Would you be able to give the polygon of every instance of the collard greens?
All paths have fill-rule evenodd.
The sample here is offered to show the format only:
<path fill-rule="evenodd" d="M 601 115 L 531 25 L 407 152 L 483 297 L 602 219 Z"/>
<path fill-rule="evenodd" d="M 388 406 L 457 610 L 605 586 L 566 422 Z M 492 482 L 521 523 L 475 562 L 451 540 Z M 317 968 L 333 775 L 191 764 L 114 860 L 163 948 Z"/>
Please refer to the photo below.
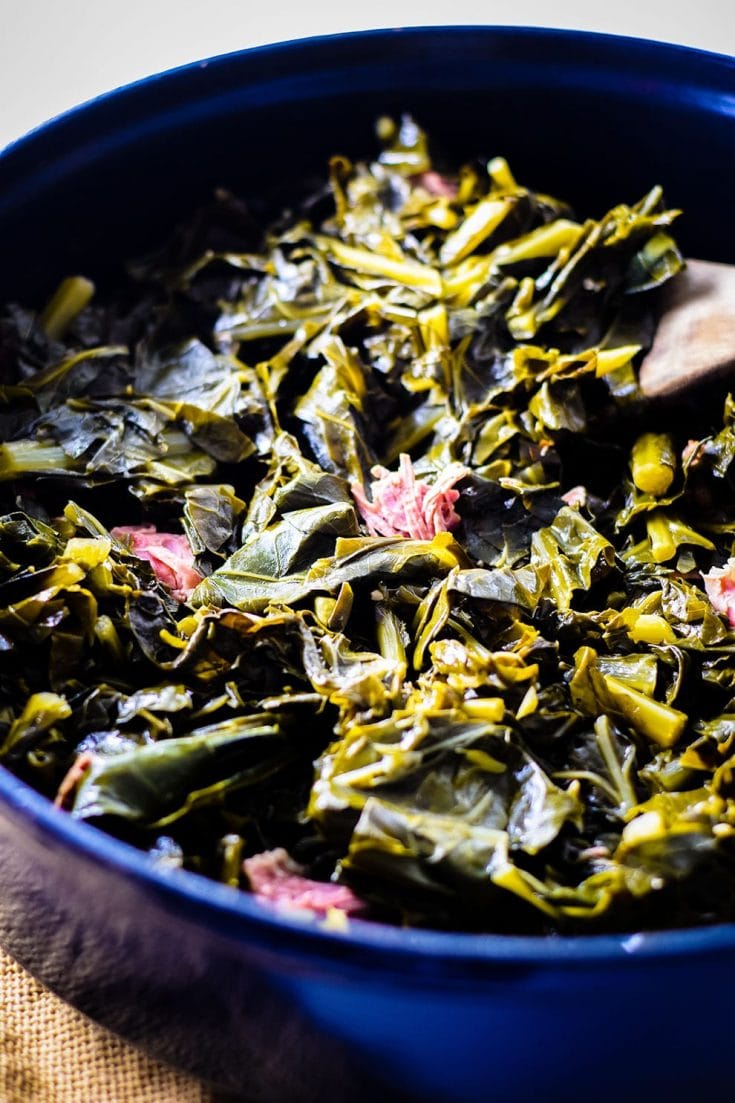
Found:
<path fill-rule="evenodd" d="M 637 367 L 654 331 L 655 290 L 683 267 L 660 188 L 591 217 L 516 181 L 502 157 L 455 167 L 432 162 L 426 135 L 406 117 L 378 123 L 379 151 L 369 164 L 333 157 L 325 185 L 256 231 L 242 201 L 223 193 L 158 251 L 131 264 L 112 291 L 71 276 L 39 312 L 10 303 L 0 317 L 0 753 L 3 763 L 67 810 L 149 851 L 153 860 L 189 868 L 248 891 L 248 858 L 283 848 L 313 883 L 342 882 L 375 920 L 479 931 L 578 932 L 709 923 L 735 919 L 735 401 L 708 393 L 692 408 L 646 404 L 637 388 Z"/>

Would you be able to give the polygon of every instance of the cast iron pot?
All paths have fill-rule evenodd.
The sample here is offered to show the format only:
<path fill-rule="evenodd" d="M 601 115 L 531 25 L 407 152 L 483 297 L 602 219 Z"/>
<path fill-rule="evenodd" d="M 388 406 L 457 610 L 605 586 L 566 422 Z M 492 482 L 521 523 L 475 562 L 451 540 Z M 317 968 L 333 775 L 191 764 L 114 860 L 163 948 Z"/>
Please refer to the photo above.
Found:
<path fill-rule="evenodd" d="M 566 939 L 414 932 L 354 922 L 347 933 L 328 933 L 315 921 L 281 917 L 249 896 L 179 871 L 162 872 L 143 854 L 68 816 L 0 768 L 0 943 L 38 978 L 83 1011 L 158 1057 L 263 1103 L 355 1100 L 494 1101 L 505 1103 L 642 1100 L 652 1094 L 671 1103 L 718 1103 L 731 1094 L 731 995 L 735 979 L 735 927 Z M 180 217 L 222 185 L 250 197 L 285 197 L 325 166 L 329 154 L 370 155 L 375 117 L 412 112 L 453 159 L 504 154 L 519 179 L 598 215 L 618 200 L 635 201 L 655 183 L 663 184 L 668 204 L 684 209 L 677 236 L 687 255 L 735 261 L 735 221 L 731 216 L 735 162 L 735 61 L 727 57 L 646 41 L 561 31 L 472 27 L 383 31 L 294 42 L 230 55 L 157 76 L 94 101 L 36 130 L 0 155 L 0 297 L 39 304 L 63 275 L 80 271 L 104 282 L 123 259 L 163 239 Z"/>

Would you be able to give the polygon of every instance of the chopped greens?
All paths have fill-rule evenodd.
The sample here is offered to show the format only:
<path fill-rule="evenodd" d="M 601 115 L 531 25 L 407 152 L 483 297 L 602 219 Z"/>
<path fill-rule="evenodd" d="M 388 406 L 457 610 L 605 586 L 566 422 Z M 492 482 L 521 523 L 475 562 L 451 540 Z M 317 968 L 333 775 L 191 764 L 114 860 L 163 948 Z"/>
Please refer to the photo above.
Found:
<path fill-rule="evenodd" d="M 571 933 L 681 926 L 735 920 L 735 399 L 709 392 L 693 409 L 645 402 L 636 374 L 655 325 L 655 289 L 683 268 L 660 187 L 596 217 L 579 217 L 566 203 L 517 183 L 503 157 L 450 168 L 433 159 L 427 137 L 412 119 L 378 121 L 379 150 L 371 163 L 332 158 L 326 185 L 265 225 L 258 246 L 243 202 L 225 193 L 154 255 L 136 260 L 110 289 L 72 275 L 38 312 L 10 303 L 0 315 L 0 760 L 65 810 L 147 850 L 154 862 L 183 866 L 282 906 L 389 922 L 472 931 Z"/>

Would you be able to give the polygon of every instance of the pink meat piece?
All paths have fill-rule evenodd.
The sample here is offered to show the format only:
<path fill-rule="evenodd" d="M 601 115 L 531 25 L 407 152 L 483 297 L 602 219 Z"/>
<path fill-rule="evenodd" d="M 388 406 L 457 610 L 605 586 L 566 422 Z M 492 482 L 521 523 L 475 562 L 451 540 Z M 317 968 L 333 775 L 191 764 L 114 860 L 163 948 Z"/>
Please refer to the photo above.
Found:
<path fill-rule="evenodd" d="M 561 495 L 562 500 L 570 507 L 575 507 L 585 505 L 587 498 L 587 489 L 582 485 L 577 485 Z"/>
<path fill-rule="evenodd" d="M 726 616 L 731 627 L 735 627 L 735 558 L 730 558 L 722 568 L 713 568 L 706 574 L 702 574 L 705 590 L 712 606 L 720 614 Z"/>
<path fill-rule="evenodd" d="M 418 186 L 422 187 L 432 195 L 450 198 L 456 197 L 458 190 L 457 184 L 434 170 L 430 170 L 413 177 L 413 183 Z"/>
<path fill-rule="evenodd" d="M 376 536 L 401 536 L 422 540 L 431 540 L 438 532 L 451 531 L 461 520 L 454 507 L 460 495 L 454 485 L 469 472 L 461 463 L 451 463 L 432 484 L 422 479 L 417 479 L 409 455 L 401 454 L 398 472 L 391 472 L 379 465 L 372 468 L 373 479 L 370 489 L 371 499 L 368 499 L 362 486 L 356 483 L 351 486 L 352 493 L 370 534 Z"/>
<path fill-rule="evenodd" d="M 243 869 L 249 881 L 251 890 L 256 897 L 278 905 L 309 910 L 322 916 L 334 908 L 351 916 L 365 911 L 366 904 L 347 887 L 339 884 L 318 882 L 303 876 L 303 868 L 295 862 L 284 848 L 278 848 L 255 855 L 244 860 Z"/>
<path fill-rule="evenodd" d="M 701 440 L 690 439 L 682 451 L 681 457 L 683 465 L 695 466 L 699 465 L 705 457 L 706 452 L 706 448 Z"/>
<path fill-rule="evenodd" d="M 111 529 L 111 535 L 129 546 L 134 555 L 149 562 L 158 580 L 171 590 L 173 596 L 180 601 L 186 601 L 203 578 L 194 567 L 194 557 L 187 539 L 185 535 L 159 532 L 152 525 L 139 525 L 137 526 L 119 526 Z"/>
<path fill-rule="evenodd" d="M 76 759 L 60 783 L 54 802 L 57 807 L 65 808 L 69 798 L 77 786 L 81 782 L 94 761 L 93 755 L 89 750 L 77 755 Z"/>

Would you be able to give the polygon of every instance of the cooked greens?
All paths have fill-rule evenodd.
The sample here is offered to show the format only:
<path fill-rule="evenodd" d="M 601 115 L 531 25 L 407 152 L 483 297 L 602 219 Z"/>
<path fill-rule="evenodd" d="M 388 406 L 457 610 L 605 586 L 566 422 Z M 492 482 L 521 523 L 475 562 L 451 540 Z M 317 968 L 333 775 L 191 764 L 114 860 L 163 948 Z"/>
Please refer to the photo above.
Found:
<path fill-rule="evenodd" d="M 65 810 L 149 851 L 152 858 L 318 912 L 349 911 L 382 921 L 476 931 L 590 933 L 735 920 L 735 400 L 708 394 L 692 409 L 646 403 L 637 388 L 637 367 L 653 335 L 657 288 L 683 268 L 660 187 L 594 218 L 579 218 L 564 202 L 517 183 L 502 157 L 453 169 L 433 165 L 426 136 L 412 119 L 379 121 L 380 151 L 370 164 L 332 158 L 327 184 L 277 216 L 255 244 L 244 204 L 224 193 L 156 253 L 134 262 L 111 290 L 71 276 L 38 312 L 10 303 L 0 318 L 0 759 Z"/>

